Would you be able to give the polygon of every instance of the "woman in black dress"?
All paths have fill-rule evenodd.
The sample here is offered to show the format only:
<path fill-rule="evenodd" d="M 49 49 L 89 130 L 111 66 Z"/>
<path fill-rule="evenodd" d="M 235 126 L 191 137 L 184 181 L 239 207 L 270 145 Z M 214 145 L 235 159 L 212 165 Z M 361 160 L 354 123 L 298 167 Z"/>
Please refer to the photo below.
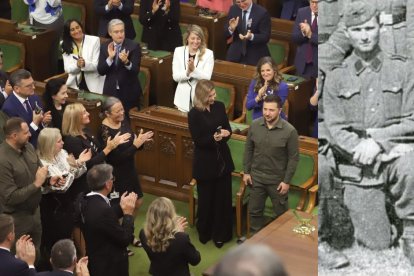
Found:
<path fill-rule="evenodd" d="M 62 129 L 62 125 L 63 113 L 66 105 L 66 101 L 68 97 L 68 89 L 66 84 L 63 79 L 58 78 L 49 80 L 46 84 L 45 91 L 42 97 L 45 104 L 44 112 L 51 111 L 52 119 L 52 125 L 49 127 L 54 127 L 60 130 Z"/>
<path fill-rule="evenodd" d="M 189 129 L 194 143 L 193 176 L 197 181 L 198 200 L 197 211 L 197 215 L 198 219 L 196 225 L 199 235 L 199 239 L 201 243 L 206 243 L 212 238 L 217 248 L 221 248 L 224 242 L 231 240 L 232 236 L 232 204 L 231 173 L 234 169 L 234 165 L 227 142 L 231 135 L 231 129 L 223 102 L 215 101 L 216 94 L 213 82 L 208 80 L 200 80 L 197 84 L 195 91 L 194 106 L 188 114 Z"/>
<path fill-rule="evenodd" d="M 183 45 L 181 30 L 179 25 L 180 15 L 180 0 L 141 0 L 140 5 L 139 21 L 143 25 L 142 42 L 148 43 L 148 49 L 155 50 L 163 50 L 173 52 L 175 48 Z"/>
<path fill-rule="evenodd" d="M 101 128 L 100 139 L 103 145 L 106 145 L 106 141 L 113 139 L 116 135 L 123 135 L 128 134 L 129 138 L 126 142 L 115 149 L 109 154 L 106 161 L 113 166 L 113 174 L 115 178 L 114 185 L 114 189 L 120 196 L 126 192 L 134 192 L 139 196 L 136 205 L 137 209 L 142 203 L 143 194 L 140 185 L 135 164 L 135 153 L 142 147 L 145 142 L 150 141 L 154 133 L 151 131 L 144 133 L 141 129 L 141 133 L 138 136 L 133 133 L 125 117 L 124 107 L 119 99 L 114 97 L 108 97 L 102 105 L 102 112 L 105 118 L 102 122 Z M 114 198 L 111 202 L 119 202 L 119 198 Z"/>
<path fill-rule="evenodd" d="M 151 263 L 149 273 L 154 276 L 162 276 L 166 275 L 173 276 L 190 276 L 190 273 L 188 264 L 197 265 L 201 260 L 200 254 L 191 242 L 188 234 L 184 232 L 187 223 L 185 218 L 177 216 L 174 205 L 169 198 L 161 197 L 154 200 L 149 206 L 147 211 L 145 224 L 139 235 L 145 250 Z"/>

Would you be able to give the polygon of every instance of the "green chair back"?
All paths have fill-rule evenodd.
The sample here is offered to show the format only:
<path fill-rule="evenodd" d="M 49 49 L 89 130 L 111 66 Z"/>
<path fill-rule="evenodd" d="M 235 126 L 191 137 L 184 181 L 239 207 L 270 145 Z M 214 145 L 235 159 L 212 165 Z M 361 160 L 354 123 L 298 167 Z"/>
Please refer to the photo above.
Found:
<path fill-rule="evenodd" d="M 12 20 L 14 20 L 20 23 L 26 21 L 28 18 L 28 5 L 27 5 L 22 1 L 24 0 L 12 0 L 10 1 L 12 10 L 11 9 L 12 15 Z M 0 0 L 3 1 L 9 1 L 7 0 Z"/>
<path fill-rule="evenodd" d="M 81 22 L 85 30 L 85 24 L 86 10 L 84 5 L 80 4 L 62 1 L 62 6 L 64 19 L 65 21 L 69 19 L 75 19 Z"/>
<path fill-rule="evenodd" d="M 216 95 L 216 100 L 223 102 L 225 106 L 226 110 L 227 111 L 230 106 L 231 99 L 231 95 L 229 89 L 224 87 L 216 86 L 215 85 Z"/>
<path fill-rule="evenodd" d="M 268 42 L 268 44 L 267 45 L 272 58 L 278 65 L 279 70 L 280 69 L 287 66 L 288 60 L 289 50 L 289 46 L 288 42 L 272 39 Z"/>
<path fill-rule="evenodd" d="M 3 53 L 3 70 L 7 72 L 11 69 L 15 69 L 24 67 L 24 62 L 25 56 L 24 58 L 25 53 L 23 44 L 15 42 L 9 42 L 5 40 L 0 40 L 0 47 Z"/>
<path fill-rule="evenodd" d="M 243 171 L 243 161 L 245 146 L 245 140 L 230 138 L 227 143 L 229 147 L 230 151 L 234 164 L 235 167 L 234 172 L 239 173 Z"/>
<path fill-rule="evenodd" d="M 314 171 L 314 167 L 315 165 L 313 157 L 310 155 L 302 153 L 300 153 L 299 156 L 299 161 L 294 176 L 293 176 L 290 184 L 295 185 L 293 186 L 301 187 L 303 183 L 305 183 L 308 179 L 312 177 Z"/>
<path fill-rule="evenodd" d="M 253 120 L 253 115 L 252 117 L 253 110 L 246 110 L 246 121 L 245 123 L 249 125 L 251 125 L 251 124 Z"/>
<path fill-rule="evenodd" d="M 134 15 L 131 15 L 132 20 L 135 32 L 136 32 L 135 42 L 140 43 L 142 43 L 142 39 L 143 27 L 142 25 L 139 21 L 139 19 L 138 15 L 132 14 Z"/>
<path fill-rule="evenodd" d="M 142 71 L 140 71 L 138 75 L 139 81 L 141 85 L 141 87 L 143 90 L 146 86 L 147 81 L 146 74 Z"/>

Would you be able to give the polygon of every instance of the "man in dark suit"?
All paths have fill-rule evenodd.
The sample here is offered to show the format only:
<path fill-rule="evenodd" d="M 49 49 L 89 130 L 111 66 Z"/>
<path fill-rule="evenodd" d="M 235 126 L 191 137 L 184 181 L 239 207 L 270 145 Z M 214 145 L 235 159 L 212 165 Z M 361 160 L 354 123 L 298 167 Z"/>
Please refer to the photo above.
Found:
<path fill-rule="evenodd" d="M 50 111 L 44 113 L 40 110 L 42 107 L 42 100 L 38 96 L 34 94 L 34 81 L 30 72 L 24 69 L 20 69 L 11 74 L 9 80 L 12 87 L 13 91 L 3 104 L 2 109 L 9 117 L 19 117 L 26 121 L 29 126 L 31 135 L 29 142 L 36 147 L 38 135 L 43 127 L 48 125 L 52 119 Z"/>
<path fill-rule="evenodd" d="M 317 78 L 318 68 L 318 29 L 317 25 L 318 19 L 318 0 L 309 0 L 310 6 L 299 9 L 297 15 L 292 35 L 292 39 L 297 45 L 295 60 L 294 64 L 296 68 L 296 74 L 308 78 Z"/>
<path fill-rule="evenodd" d="M 0 214 L 0 275 L 9 276 L 32 276 L 36 275 L 36 271 L 34 267 L 35 255 L 35 248 L 29 236 L 25 235 L 18 240 L 16 244 L 16 256 L 10 251 L 15 241 L 14 222 L 13 217 L 5 214 Z"/>
<path fill-rule="evenodd" d="M 3 103 L 4 105 L 5 100 L 11 93 L 13 89 L 12 88 L 8 80 L 9 77 L 7 73 L 3 71 L 3 53 L 1 49 L 0 50 L 0 108 L 1 110 Z"/>
<path fill-rule="evenodd" d="M 11 20 L 11 7 L 10 0 L 4 0 L 0 1 L 0 18 L 4 18 L 5 19 Z"/>
<path fill-rule="evenodd" d="M 269 15 L 265 8 L 252 2 L 252 0 L 236 0 L 236 4 L 231 7 L 228 14 L 228 23 L 226 23 L 224 33 L 229 47 L 227 53 L 226 60 L 239 63 L 253 65 L 255 66 L 260 58 L 266 56 L 270 56 L 267 44 L 270 38 L 271 28 L 271 20 Z"/>
<path fill-rule="evenodd" d="M 112 173 L 113 169 L 111 165 L 107 164 L 101 164 L 93 167 L 88 171 L 87 178 L 89 187 L 92 191 L 83 198 L 80 202 L 81 226 L 86 242 L 86 250 L 89 260 L 89 270 L 92 276 L 128 276 L 128 259 L 127 246 L 133 241 L 134 223 L 133 213 L 135 209 L 135 203 L 138 196 L 133 192 L 128 195 L 122 194 L 119 205 L 111 207 L 109 199 L 107 197 L 112 190 L 114 179 Z M 119 220 L 123 216 L 122 225 L 120 225 Z"/>
<path fill-rule="evenodd" d="M 141 50 L 139 45 L 130 39 L 125 38 L 125 29 L 124 24 L 121 20 L 113 19 L 108 23 L 108 31 L 112 39 L 112 40 L 101 45 L 98 66 L 98 71 L 100 75 L 106 75 L 103 91 L 104 95 L 114 96 L 120 99 L 124 107 L 127 116 L 130 109 L 139 106 L 139 97 L 142 92 L 138 77 L 140 67 L 141 55 Z"/>
<path fill-rule="evenodd" d="M 51 257 L 50 261 L 54 269 L 53 271 L 43 272 L 37 274 L 37 276 L 72 276 L 76 267 L 76 276 L 89 276 L 89 271 L 87 267 L 88 262 L 88 258 L 86 257 L 81 258 L 77 264 L 76 250 L 75 246 L 72 240 L 68 239 L 60 240 L 54 244 L 51 250 Z"/>
<path fill-rule="evenodd" d="M 103 37 L 108 37 L 108 31 L 107 27 L 109 22 L 113 19 L 118 19 L 122 20 L 125 24 L 125 29 L 126 37 L 130 39 L 134 39 L 136 35 L 131 16 L 133 12 L 134 8 L 134 0 L 94 0 L 94 9 L 96 13 L 100 16 L 99 23 L 98 36 Z"/>

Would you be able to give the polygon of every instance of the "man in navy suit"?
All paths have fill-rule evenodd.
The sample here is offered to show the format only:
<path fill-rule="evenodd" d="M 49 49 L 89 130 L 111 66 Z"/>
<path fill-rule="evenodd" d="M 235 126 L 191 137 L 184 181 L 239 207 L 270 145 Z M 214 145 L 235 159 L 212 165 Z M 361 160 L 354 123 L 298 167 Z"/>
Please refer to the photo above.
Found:
<path fill-rule="evenodd" d="M 72 276 L 76 267 L 76 276 L 84 276 L 89 275 L 89 271 L 87 267 L 88 262 L 88 258 L 86 257 L 81 258 L 77 264 L 76 250 L 75 246 L 72 240 L 68 239 L 60 240 L 54 244 L 51 250 L 51 257 L 50 261 L 54 269 L 53 271 L 43 272 L 37 274 L 37 276 Z"/>
<path fill-rule="evenodd" d="M 100 75 L 106 75 L 103 91 L 103 94 L 116 97 L 120 99 L 124 107 L 127 116 L 130 109 L 139 106 L 139 97 L 142 92 L 138 77 L 138 74 L 140 69 L 141 53 L 141 49 L 139 45 L 133 41 L 125 37 L 125 25 L 120 19 L 112 19 L 108 25 L 108 31 L 112 39 L 112 40 L 102 44 L 100 50 L 99 60 L 97 69 Z"/>
<path fill-rule="evenodd" d="M 226 40 L 229 45 L 226 58 L 228 61 L 256 66 L 259 59 L 265 56 L 270 56 L 267 44 L 270 38 L 271 28 L 271 20 L 269 15 L 265 8 L 252 2 L 252 0 L 236 0 L 236 4 L 231 7 L 228 14 L 228 23 L 226 23 L 224 32 Z"/>
<path fill-rule="evenodd" d="M 107 27 L 109 22 L 113 19 L 120 19 L 125 23 L 125 27 L 126 37 L 130 39 L 135 39 L 136 34 L 131 17 L 134 9 L 134 0 L 94 0 L 94 7 L 95 13 L 100 16 L 99 23 L 98 36 L 103 37 L 108 37 L 108 31 Z"/>
<path fill-rule="evenodd" d="M 318 19 L 318 0 L 310 0 L 310 6 L 299 9 L 297 15 L 292 35 L 292 39 L 297 45 L 297 49 L 294 64 L 296 68 L 296 74 L 306 78 L 317 78 L 318 70 L 318 29 L 317 25 Z"/>
<path fill-rule="evenodd" d="M 42 102 L 39 96 L 34 94 L 34 81 L 30 72 L 24 69 L 20 69 L 11 74 L 9 80 L 14 92 L 8 96 L 2 107 L 3 112 L 7 114 L 10 117 L 19 117 L 26 121 L 29 127 L 31 135 L 29 142 L 36 148 L 38 135 L 43 127 L 49 124 L 52 118 L 50 111 L 43 113 L 43 111 L 37 110 L 37 107 L 42 108 Z"/>
<path fill-rule="evenodd" d="M 29 236 L 25 235 L 18 240 L 16 244 L 16 256 L 10 252 L 15 240 L 14 221 L 12 216 L 4 214 L 0 214 L 0 275 L 5 276 L 32 276 L 36 275 L 36 271 L 34 267 L 35 255 L 35 248 Z"/>

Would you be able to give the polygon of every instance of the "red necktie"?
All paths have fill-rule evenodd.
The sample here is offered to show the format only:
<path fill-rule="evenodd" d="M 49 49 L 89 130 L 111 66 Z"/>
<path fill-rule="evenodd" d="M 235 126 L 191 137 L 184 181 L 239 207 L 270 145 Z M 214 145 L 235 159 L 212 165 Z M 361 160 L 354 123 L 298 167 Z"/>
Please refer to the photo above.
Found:
<path fill-rule="evenodd" d="M 308 64 L 313 62 L 313 47 L 310 41 L 309 41 L 306 53 L 306 63 Z M 311 29 L 312 33 L 317 33 L 318 29 L 317 20 L 317 16 L 318 16 L 315 12 L 314 16 L 315 15 L 313 22 L 312 20 Z"/>

